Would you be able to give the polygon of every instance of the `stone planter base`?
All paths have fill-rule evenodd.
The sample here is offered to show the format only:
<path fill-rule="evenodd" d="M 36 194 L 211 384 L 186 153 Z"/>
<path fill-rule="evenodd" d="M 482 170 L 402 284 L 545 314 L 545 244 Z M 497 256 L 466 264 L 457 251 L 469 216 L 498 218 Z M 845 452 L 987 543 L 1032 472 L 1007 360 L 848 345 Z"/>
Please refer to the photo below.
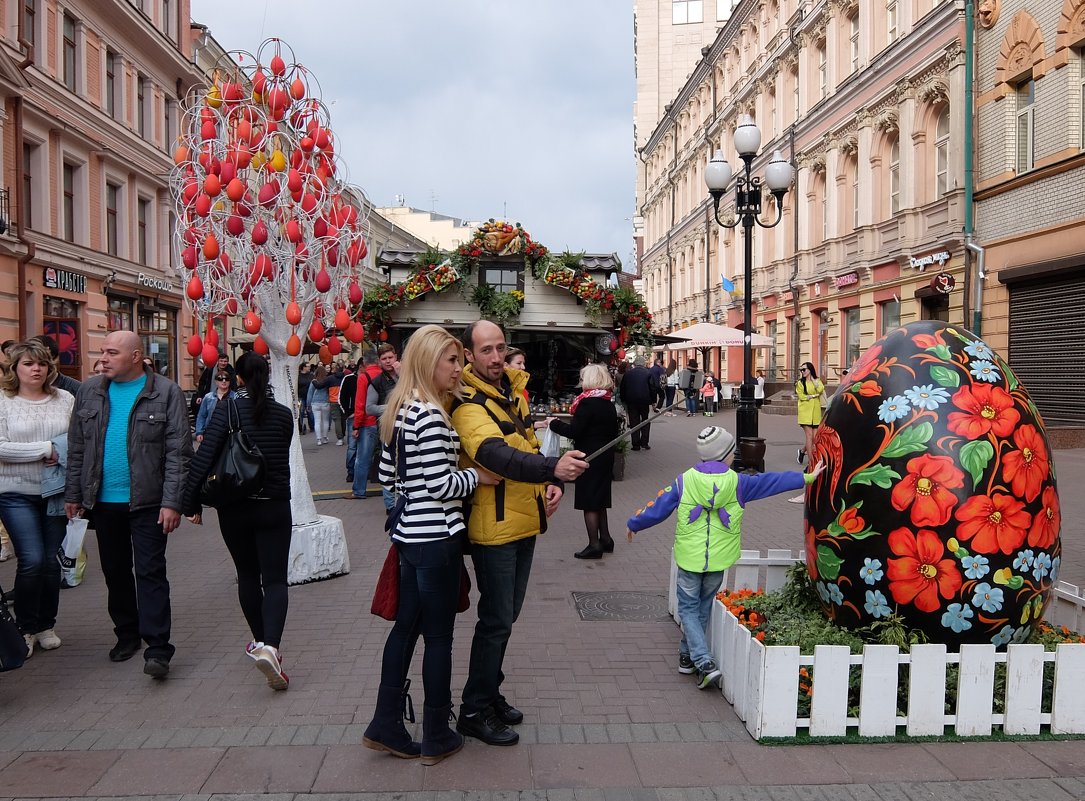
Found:
<path fill-rule="evenodd" d="M 321 515 L 315 523 L 293 526 L 288 566 L 288 585 L 296 585 L 326 579 L 351 572 L 343 524 L 338 518 Z"/>

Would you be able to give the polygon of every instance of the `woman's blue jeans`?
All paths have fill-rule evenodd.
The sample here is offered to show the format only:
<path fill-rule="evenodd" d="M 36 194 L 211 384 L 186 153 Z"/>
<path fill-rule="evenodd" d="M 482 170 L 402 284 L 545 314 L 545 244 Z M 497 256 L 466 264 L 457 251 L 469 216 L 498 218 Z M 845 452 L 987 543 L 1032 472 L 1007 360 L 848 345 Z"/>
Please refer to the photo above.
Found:
<path fill-rule="evenodd" d="M 688 654 L 696 666 L 700 667 L 713 660 L 706 641 L 706 631 L 710 616 L 712 604 L 723 580 L 724 572 L 694 573 L 679 568 L 677 572 L 677 607 L 679 618 L 682 624 L 683 635 L 679 648 L 679 654 Z"/>
<path fill-rule="evenodd" d="M 696 414 L 698 409 L 698 392 L 691 390 L 686 392 L 685 397 L 685 402 L 687 413 Z"/>
<path fill-rule="evenodd" d="M 419 634 L 423 637 L 425 645 L 422 667 L 425 707 L 446 708 L 451 702 L 452 645 L 462 566 L 462 550 L 459 538 L 449 537 L 441 540 L 415 544 L 396 542 L 399 558 L 399 589 L 397 617 L 385 644 L 382 663 L 381 686 L 402 687 L 406 679 Z"/>
<path fill-rule="evenodd" d="M 14 587 L 14 610 L 19 629 L 25 634 L 35 634 L 54 627 L 58 610 L 61 579 L 61 567 L 56 555 L 66 533 L 66 520 L 64 516 L 50 516 L 46 514 L 48 501 L 42 497 L 15 493 L 0 493 L 0 518 L 7 529 L 13 544 L 18 562 Z"/>

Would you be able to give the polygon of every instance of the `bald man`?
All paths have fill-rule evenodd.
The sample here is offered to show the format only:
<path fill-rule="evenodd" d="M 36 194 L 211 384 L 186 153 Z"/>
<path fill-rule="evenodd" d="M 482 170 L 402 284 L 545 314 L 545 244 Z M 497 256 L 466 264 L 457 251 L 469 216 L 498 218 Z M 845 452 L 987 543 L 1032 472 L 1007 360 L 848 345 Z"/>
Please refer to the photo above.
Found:
<path fill-rule="evenodd" d="M 65 507 L 68 519 L 87 514 L 97 534 L 101 562 L 108 593 L 108 609 L 118 641 L 108 654 L 115 663 L 132 658 L 146 642 L 144 673 L 157 679 L 166 678 L 175 648 L 170 642 L 171 612 L 165 553 L 168 535 L 178 527 L 188 464 L 192 455 L 191 436 L 184 396 L 178 385 L 145 366 L 140 338 L 130 330 L 110 333 L 103 342 L 99 374 L 83 384 L 77 395 L 68 434 L 68 454 Z"/>

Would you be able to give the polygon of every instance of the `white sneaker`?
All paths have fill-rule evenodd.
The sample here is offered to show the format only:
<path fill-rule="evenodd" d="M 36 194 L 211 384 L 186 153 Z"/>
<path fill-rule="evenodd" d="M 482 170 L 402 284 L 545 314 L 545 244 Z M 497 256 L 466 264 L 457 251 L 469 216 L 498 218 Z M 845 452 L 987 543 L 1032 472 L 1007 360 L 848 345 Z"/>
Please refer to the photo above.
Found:
<path fill-rule="evenodd" d="M 12 548 L 5 542 L 0 548 L 0 562 L 6 561 L 10 559 L 14 556 L 14 552 Z"/>
<path fill-rule="evenodd" d="M 336 446 L 343 446 L 344 443 L 342 439 L 338 439 L 336 444 L 338 445 Z"/>
<path fill-rule="evenodd" d="M 796 496 L 789 499 L 788 500 L 789 503 L 800 504 L 805 502 L 805 493 Z"/>
<path fill-rule="evenodd" d="M 62 642 L 53 629 L 46 629 L 34 635 L 37 644 L 43 650 L 52 650 L 61 646 Z"/>
<path fill-rule="evenodd" d="M 268 686 L 275 690 L 287 690 L 289 683 L 289 678 L 283 671 L 281 666 L 280 655 L 277 649 L 269 645 L 258 643 L 252 650 L 248 651 L 250 657 L 256 661 L 258 669 L 263 673 L 266 678 Z"/>

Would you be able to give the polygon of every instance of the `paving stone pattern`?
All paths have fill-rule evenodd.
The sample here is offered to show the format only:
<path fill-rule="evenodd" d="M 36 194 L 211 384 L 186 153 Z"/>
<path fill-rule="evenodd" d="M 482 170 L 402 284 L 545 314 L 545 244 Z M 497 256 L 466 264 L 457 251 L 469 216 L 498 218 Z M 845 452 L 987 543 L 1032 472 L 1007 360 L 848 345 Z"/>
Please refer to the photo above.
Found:
<path fill-rule="evenodd" d="M 461 753 L 435 767 L 400 761 L 359 746 L 375 700 L 382 646 L 390 624 L 368 614 L 372 591 L 386 548 L 381 500 L 319 500 L 318 509 L 345 520 L 353 572 L 348 576 L 293 588 L 283 649 L 291 690 L 272 694 L 242 650 L 249 637 L 237 605 L 234 575 L 212 512 L 202 528 L 186 523 L 172 536 L 168 553 L 177 651 L 167 681 L 144 677 L 140 658 L 114 665 L 106 657 L 114 641 L 93 537 L 84 585 L 63 592 L 57 630 L 65 643 L 58 651 L 36 654 L 23 669 L 0 675 L 0 801 L 17 798 L 278 799 L 442 801 L 566 801 L 744 799 L 1085 799 L 1085 741 L 804 746 L 763 746 L 754 742 L 719 692 L 702 692 L 676 670 L 678 631 L 672 620 L 581 620 L 573 593 L 665 593 L 674 526 L 662 525 L 626 542 L 624 520 L 688 464 L 697 430 L 708 423 L 734 427 L 733 411 L 712 418 L 667 418 L 653 425 L 651 450 L 628 454 L 626 480 L 615 484 L 610 524 L 617 551 L 593 563 L 572 558 L 585 541 L 581 514 L 573 510 L 571 494 L 538 542 L 529 596 L 507 652 L 505 693 L 527 715 L 517 748 L 490 748 L 472 739 Z M 1085 496 L 1085 449 L 1054 453 L 1063 496 L 1064 580 L 1085 584 Z M 802 547 L 801 508 L 783 496 L 756 503 L 745 518 L 744 548 Z M 792 469 L 800 431 L 788 417 L 762 415 L 769 469 Z M 341 490 L 343 448 L 314 445 L 310 434 L 304 446 L 314 490 Z M 462 689 L 475 613 L 473 608 L 457 621 L 453 697 Z M 416 710 L 422 707 L 419 652 L 412 670 Z M 11 587 L 15 562 L 0 564 L 0 582 Z"/>

